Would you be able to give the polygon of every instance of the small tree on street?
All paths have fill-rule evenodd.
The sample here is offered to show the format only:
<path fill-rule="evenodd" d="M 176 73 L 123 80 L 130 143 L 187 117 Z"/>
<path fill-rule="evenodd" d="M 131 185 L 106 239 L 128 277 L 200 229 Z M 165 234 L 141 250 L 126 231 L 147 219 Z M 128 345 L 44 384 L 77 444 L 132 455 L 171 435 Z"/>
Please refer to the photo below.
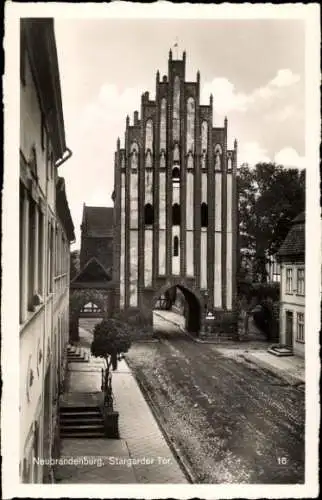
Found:
<path fill-rule="evenodd" d="M 93 356 L 105 359 L 106 363 L 106 368 L 103 372 L 104 376 L 102 378 L 102 389 L 104 392 L 104 405 L 112 407 L 112 381 L 111 368 L 114 372 L 117 368 L 118 361 L 122 358 L 122 355 L 128 351 L 131 345 L 130 331 L 127 325 L 124 323 L 115 319 L 104 319 L 94 327 L 94 338 L 91 345 L 91 352 Z"/>

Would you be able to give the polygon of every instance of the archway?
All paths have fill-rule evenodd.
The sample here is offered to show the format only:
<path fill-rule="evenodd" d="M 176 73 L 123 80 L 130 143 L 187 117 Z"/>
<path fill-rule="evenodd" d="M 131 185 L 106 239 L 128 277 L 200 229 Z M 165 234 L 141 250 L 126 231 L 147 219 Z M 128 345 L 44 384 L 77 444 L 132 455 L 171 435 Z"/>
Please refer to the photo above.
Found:
<path fill-rule="evenodd" d="M 71 289 L 70 300 L 70 341 L 79 341 L 79 327 L 92 332 L 96 324 L 108 315 L 109 307 L 109 294 L 107 290 L 83 289 Z"/>
<path fill-rule="evenodd" d="M 153 327 L 155 331 L 159 328 L 156 326 L 159 325 L 161 320 L 178 327 L 173 329 L 180 332 L 186 331 L 195 336 L 199 335 L 201 329 L 202 309 L 202 299 L 197 292 L 183 284 L 175 282 L 164 286 L 155 294 L 152 301 L 153 319 Z"/>

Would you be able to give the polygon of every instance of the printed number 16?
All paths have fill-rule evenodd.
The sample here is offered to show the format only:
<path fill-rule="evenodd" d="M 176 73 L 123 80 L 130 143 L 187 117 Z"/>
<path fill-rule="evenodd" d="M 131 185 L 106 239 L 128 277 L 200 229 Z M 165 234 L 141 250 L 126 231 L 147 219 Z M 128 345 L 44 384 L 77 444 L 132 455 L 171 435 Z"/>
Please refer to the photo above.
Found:
<path fill-rule="evenodd" d="M 277 460 L 279 465 L 283 465 L 287 464 L 287 458 L 285 457 L 278 457 Z"/>

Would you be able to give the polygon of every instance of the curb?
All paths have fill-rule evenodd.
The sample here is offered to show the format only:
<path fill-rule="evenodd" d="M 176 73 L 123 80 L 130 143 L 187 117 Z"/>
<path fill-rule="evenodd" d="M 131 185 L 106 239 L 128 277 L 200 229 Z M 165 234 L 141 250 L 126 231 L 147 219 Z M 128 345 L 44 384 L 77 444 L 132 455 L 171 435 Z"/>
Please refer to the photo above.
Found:
<path fill-rule="evenodd" d="M 298 376 L 291 374 L 288 372 L 279 368 L 273 366 L 269 363 L 263 360 L 261 360 L 254 356 L 250 353 L 244 353 L 239 356 L 261 368 L 266 370 L 276 376 L 286 381 L 289 385 L 294 386 L 305 384 L 305 380 Z"/>
<path fill-rule="evenodd" d="M 144 382 L 138 378 L 132 369 L 131 364 L 128 359 L 124 358 L 124 360 L 128 366 L 130 370 L 132 375 L 137 383 L 142 394 L 147 402 L 149 407 L 158 426 L 163 436 L 180 467 L 190 484 L 194 484 L 198 482 L 190 466 L 182 455 L 178 447 L 174 443 L 168 435 L 162 424 L 162 418 L 161 414 L 155 405 L 151 397 L 150 397 L 148 389 L 146 387 Z"/>

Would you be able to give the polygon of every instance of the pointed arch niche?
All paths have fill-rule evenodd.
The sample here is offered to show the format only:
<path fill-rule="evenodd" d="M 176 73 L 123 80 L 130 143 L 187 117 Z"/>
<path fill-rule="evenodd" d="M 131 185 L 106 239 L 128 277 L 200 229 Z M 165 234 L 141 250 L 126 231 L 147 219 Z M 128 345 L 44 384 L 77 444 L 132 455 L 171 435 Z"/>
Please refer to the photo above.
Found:
<path fill-rule="evenodd" d="M 191 97 L 187 99 L 187 125 L 186 146 L 186 150 L 187 152 L 192 151 L 190 152 L 194 153 L 195 137 L 195 103 L 194 99 Z"/>

